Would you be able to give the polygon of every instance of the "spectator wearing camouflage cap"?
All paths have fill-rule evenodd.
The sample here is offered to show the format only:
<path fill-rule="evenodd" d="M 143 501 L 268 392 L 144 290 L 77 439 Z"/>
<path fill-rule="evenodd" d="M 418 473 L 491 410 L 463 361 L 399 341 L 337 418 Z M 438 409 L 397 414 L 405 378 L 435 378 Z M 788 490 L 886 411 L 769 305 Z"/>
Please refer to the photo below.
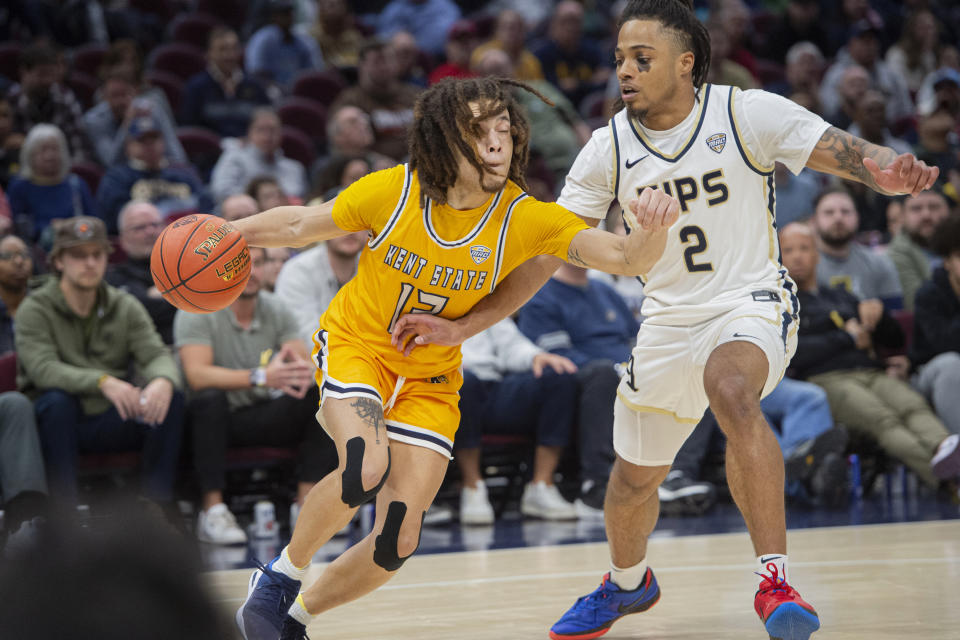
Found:
<path fill-rule="evenodd" d="M 53 247 L 48 258 L 56 275 L 24 300 L 18 311 L 15 340 L 21 371 L 18 386 L 35 400 L 38 429 L 54 496 L 68 504 L 77 499 L 77 458 L 81 453 L 138 450 L 142 452 L 143 494 L 160 502 L 170 502 L 179 453 L 183 405 L 179 371 L 142 304 L 131 295 L 104 283 L 109 244 L 104 223 L 95 217 L 80 216 L 56 223 Z"/>

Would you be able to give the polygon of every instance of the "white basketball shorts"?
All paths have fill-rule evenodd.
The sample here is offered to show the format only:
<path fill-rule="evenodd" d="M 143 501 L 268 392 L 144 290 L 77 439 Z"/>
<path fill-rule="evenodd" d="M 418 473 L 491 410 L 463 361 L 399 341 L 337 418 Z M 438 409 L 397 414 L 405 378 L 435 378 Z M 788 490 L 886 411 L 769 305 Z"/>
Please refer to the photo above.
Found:
<path fill-rule="evenodd" d="M 631 360 L 618 388 L 614 422 L 614 450 L 625 460 L 637 465 L 656 466 L 671 464 L 676 453 L 702 417 L 709 404 L 703 380 L 704 369 L 710 355 L 719 345 L 734 341 L 745 341 L 757 345 L 766 356 L 769 367 L 762 395 L 771 393 L 782 378 L 796 348 L 797 336 L 797 321 L 789 305 L 779 300 L 757 302 L 751 300 L 706 322 L 690 326 L 666 326 L 646 322 L 641 326 Z"/>

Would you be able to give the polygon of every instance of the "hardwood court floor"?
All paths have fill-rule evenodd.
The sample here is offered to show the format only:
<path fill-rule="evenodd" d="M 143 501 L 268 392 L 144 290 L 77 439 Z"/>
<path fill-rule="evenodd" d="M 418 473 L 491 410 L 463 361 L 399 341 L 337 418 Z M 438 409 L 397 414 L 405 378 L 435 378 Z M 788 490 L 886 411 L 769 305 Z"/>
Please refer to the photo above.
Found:
<path fill-rule="evenodd" d="M 320 616 L 307 630 L 312 640 L 431 640 L 546 639 L 548 627 L 575 599 L 596 587 L 608 562 L 606 545 L 594 543 L 414 556 L 391 582 L 368 596 Z M 797 530 L 790 531 L 790 580 L 818 610 L 823 626 L 812 640 L 954 640 L 960 637 L 960 521 L 939 521 L 931 522 Z M 625 617 L 603 638 L 661 640 L 734 640 L 767 638 L 753 610 L 753 596 L 758 580 L 751 574 L 753 553 L 746 533 L 652 538 L 648 552 L 662 590 L 661 601 L 649 612 Z M 245 595 L 249 570 L 211 572 L 207 578 L 220 605 L 231 615 Z M 324 565 L 313 565 L 308 581 L 318 575 Z"/>

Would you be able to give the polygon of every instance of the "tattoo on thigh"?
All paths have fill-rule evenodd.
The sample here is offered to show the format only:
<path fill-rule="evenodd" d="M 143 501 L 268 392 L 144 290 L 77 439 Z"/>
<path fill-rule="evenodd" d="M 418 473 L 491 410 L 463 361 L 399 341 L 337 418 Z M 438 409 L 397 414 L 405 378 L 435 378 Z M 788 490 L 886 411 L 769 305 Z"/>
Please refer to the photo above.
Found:
<path fill-rule="evenodd" d="M 385 430 L 385 425 L 382 407 L 375 401 L 369 398 L 357 398 L 350 404 L 354 408 L 357 416 L 369 426 L 375 429 L 376 444 L 380 444 L 380 438 L 379 431 L 382 426 Z"/>

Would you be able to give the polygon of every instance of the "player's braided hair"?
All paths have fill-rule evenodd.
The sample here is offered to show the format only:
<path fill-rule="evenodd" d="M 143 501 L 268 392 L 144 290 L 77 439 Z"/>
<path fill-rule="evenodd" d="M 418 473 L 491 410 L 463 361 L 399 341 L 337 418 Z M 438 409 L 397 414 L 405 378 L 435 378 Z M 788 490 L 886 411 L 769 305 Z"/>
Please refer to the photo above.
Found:
<path fill-rule="evenodd" d="M 655 20 L 676 34 L 681 51 L 693 51 L 695 60 L 692 72 L 692 82 L 698 90 L 705 81 L 709 70 L 711 55 L 709 34 L 706 28 L 697 18 L 693 10 L 692 0 L 630 0 L 623 12 L 618 26 L 622 27 L 627 21 L 636 19 L 645 20 Z"/>
<path fill-rule="evenodd" d="M 446 79 L 434 85 L 420 95 L 414 107 L 414 122 L 409 134 L 410 167 L 417 170 L 421 189 L 420 204 L 424 207 L 427 197 L 438 203 L 446 203 L 448 190 L 457 180 L 457 150 L 481 173 L 484 166 L 477 154 L 475 141 L 480 135 L 479 123 L 506 109 L 509 114 L 513 144 L 513 152 L 508 178 L 526 190 L 525 175 L 529 152 L 529 123 L 511 89 L 518 88 L 531 92 L 549 105 L 554 104 L 533 88 L 521 82 L 506 78 L 485 77 L 468 79 Z M 475 116 L 469 107 L 469 102 L 476 102 L 482 112 Z"/>

